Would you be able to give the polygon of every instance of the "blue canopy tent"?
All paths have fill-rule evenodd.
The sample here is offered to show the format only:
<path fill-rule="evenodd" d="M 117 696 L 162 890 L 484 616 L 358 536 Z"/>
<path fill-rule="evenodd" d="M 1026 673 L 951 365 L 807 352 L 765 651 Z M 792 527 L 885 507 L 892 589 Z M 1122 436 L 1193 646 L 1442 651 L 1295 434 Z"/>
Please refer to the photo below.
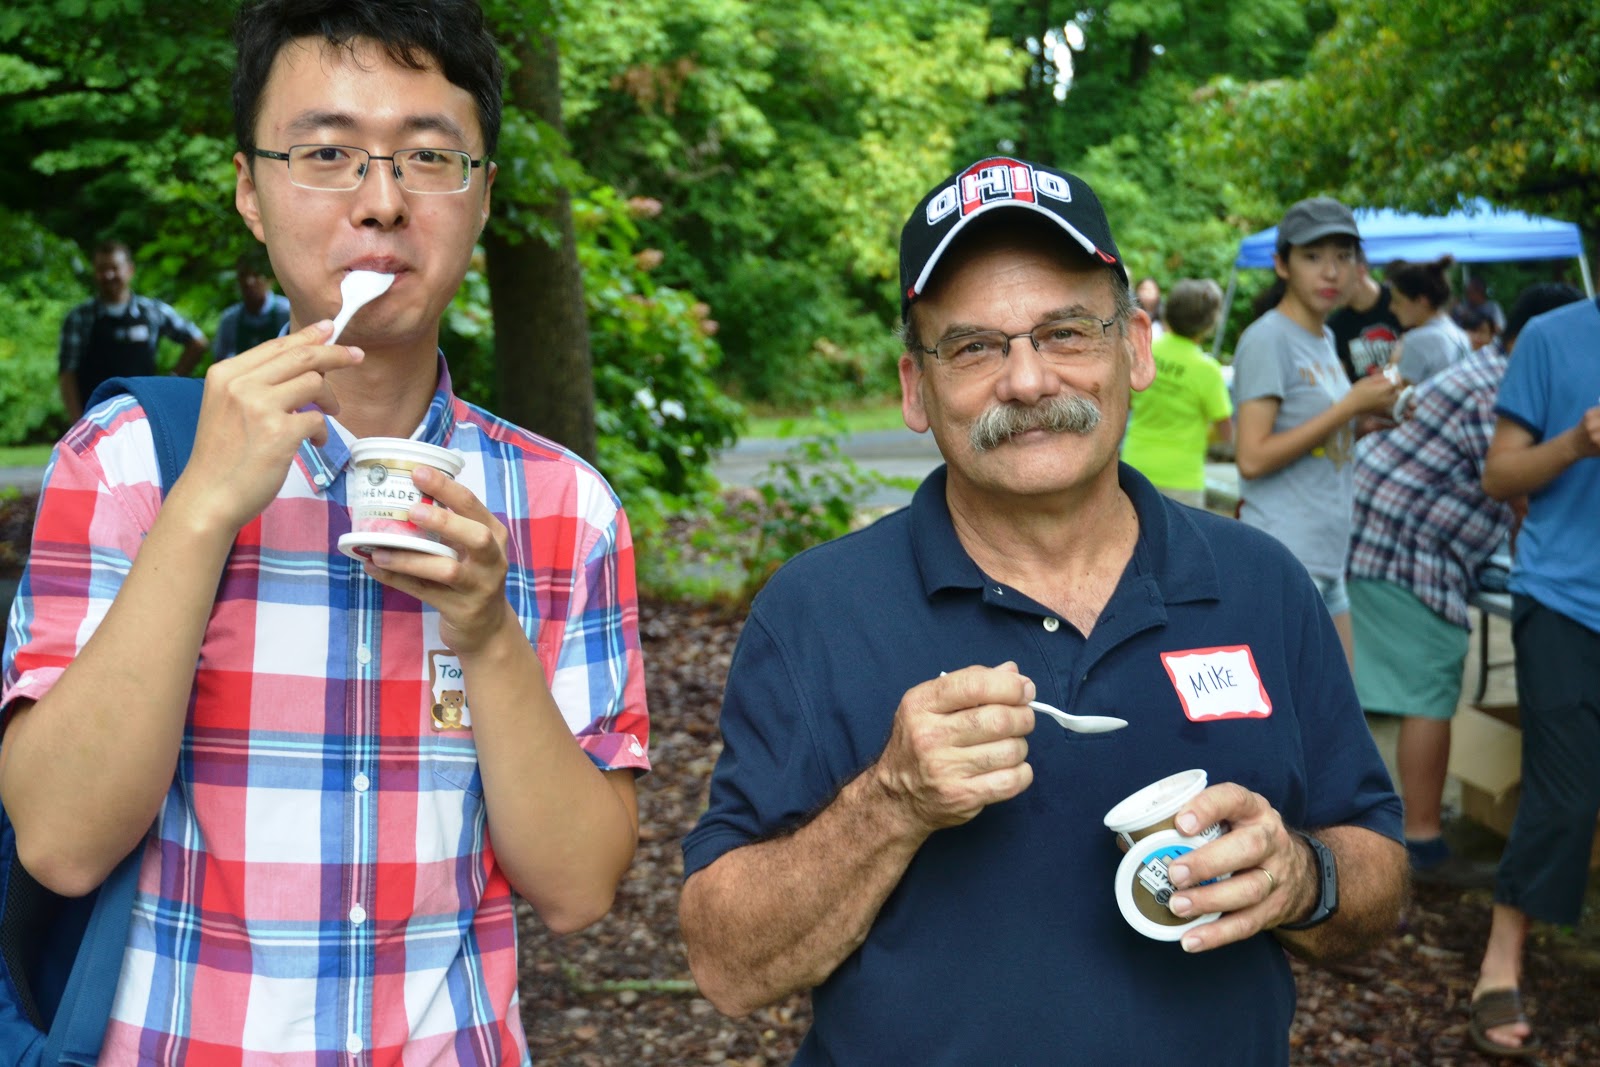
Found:
<path fill-rule="evenodd" d="M 1448 253 L 1461 263 L 1577 258 L 1585 290 L 1593 297 L 1594 286 L 1578 227 L 1574 224 L 1495 207 L 1479 198 L 1444 216 L 1424 216 L 1383 209 L 1358 208 L 1355 215 L 1369 263 L 1380 265 L 1399 260 L 1428 261 Z M 1227 288 L 1221 322 L 1226 322 L 1241 269 L 1272 268 L 1278 230 L 1274 227 L 1243 238 Z M 1223 330 L 1217 331 L 1213 354 L 1221 352 Z"/>

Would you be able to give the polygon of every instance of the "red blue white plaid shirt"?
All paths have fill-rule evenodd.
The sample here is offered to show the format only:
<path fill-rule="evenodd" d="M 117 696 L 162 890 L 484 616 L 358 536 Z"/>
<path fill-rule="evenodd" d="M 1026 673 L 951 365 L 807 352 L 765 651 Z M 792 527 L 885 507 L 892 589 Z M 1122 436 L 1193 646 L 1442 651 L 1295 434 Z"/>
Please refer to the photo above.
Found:
<path fill-rule="evenodd" d="M 348 528 L 346 442 L 333 433 L 324 449 L 303 445 L 275 501 L 240 533 L 229 559 L 202 647 L 176 779 L 144 848 L 138 899 L 102 1064 L 523 1064 L 530 1059 L 519 1015 L 513 896 L 489 838 L 468 707 L 458 729 L 459 666 L 440 640 L 437 612 L 372 580 L 333 546 Z M 647 722 L 630 533 L 617 499 L 599 475 L 563 449 L 455 398 L 441 359 L 441 383 L 417 437 L 465 456 L 460 479 L 510 528 L 507 596 L 538 651 L 556 700 L 580 745 L 601 769 L 647 769 Z M 159 476 L 143 411 L 125 396 L 92 413 L 57 447 L 43 491 L 30 562 L 14 611 L 4 667 L 4 704 L 42 696 L 88 640 L 125 577 L 160 504 Z"/>
<path fill-rule="evenodd" d="M 1496 421 L 1494 403 L 1508 361 L 1490 346 L 1479 350 L 1417 386 L 1413 415 L 1395 427 L 1360 439 L 1355 452 L 1353 534 L 1348 573 L 1351 578 L 1385 580 L 1404 587 L 1439 616 L 1463 628 L 1470 628 L 1468 604 L 1476 571 L 1507 538 L 1512 518 L 1510 507 L 1487 496 L 1481 484 L 1484 461 Z"/>

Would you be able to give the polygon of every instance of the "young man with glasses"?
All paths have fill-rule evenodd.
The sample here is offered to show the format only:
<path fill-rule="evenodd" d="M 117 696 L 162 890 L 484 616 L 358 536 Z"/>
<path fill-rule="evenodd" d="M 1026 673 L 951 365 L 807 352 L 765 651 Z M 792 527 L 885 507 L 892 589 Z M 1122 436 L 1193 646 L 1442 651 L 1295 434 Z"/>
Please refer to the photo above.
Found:
<path fill-rule="evenodd" d="M 140 891 L 101 1063 L 529 1063 L 519 1012 L 513 890 L 555 931 L 576 930 L 606 913 L 637 838 L 634 777 L 649 765 L 629 526 L 601 476 L 562 449 L 458 399 L 438 345 L 439 323 L 489 214 L 502 70 L 473 0 L 319 3 L 261 0 L 242 9 L 236 31 L 237 208 L 267 251 L 292 308 L 290 331 L 210 369 L 192 461 L 163 501 L 142 410 L 126 398 L 93 410 L 60 447 L 39 509 L 51 550 L 36 555 L 11 625 L 20 647 L 7 648 L 0 786 L 27 869 L 57 892 L 85 892 L 132 848 L 142 855 Z M 413 437 L 464 457 L 456 480 L 419 466 L 410 520 L 436 535 L 455 557 L 381 548 L 359 562 L 334 548 L 350 526 L 351 444 L 368 436 Z M 355 269 L 395 274 L 392 289 L 357 315 L 339 345 L 327 344 L 344 274 Z"/>
<path fill-rule="evenodd" d="M 1355 698 L 1337 638 L 1306 572 L 1279 544 L 1241 524 L 1173 504 L 1117 458 L 1131 391 L 1151 384 L 1150 319 L 1131 302 L 1125 268 L 1094 192 L 1076 177 L 1020 160 L 992 157 L 939 183 L 901 232 L 904 352 L 899 361 L 906 424 L 933 434 L 946 463 L 922 484 L 909 508 L 789 562 L 757 597 L 730 670 L 708 810 L 684 843 L 686 881 L 679 914 L 695 978 L 718 1009 L 739 1015 L 809 988 L 816 1019 L 796 1062 L 942 1064 L 1167 1061 L 1178 1047 L 1230 1063 L 1287 1064 L 1295 992 L 1283 948 L 1317 958 L 1357 950 L 1394 928 L 1405 877 L 1398 805 Z M 1182 931 L 1179 944 L 1147 938 L 1120 914 L 1113 887 L 1121 855 L 1102 818 L 1120 800 L 1153 781 L 1198 766 L 1215 782 L 1175 814 L 1184 833 L 1224 821 L 1231 829 L 1168 867 L 1176 926 L 1213 912 L 1220 918 Z M 1111 733 L 1075 734 L 1034 718 L 1034 697 L 1071 711 L 1122 716 L 1130 725 Z"/>

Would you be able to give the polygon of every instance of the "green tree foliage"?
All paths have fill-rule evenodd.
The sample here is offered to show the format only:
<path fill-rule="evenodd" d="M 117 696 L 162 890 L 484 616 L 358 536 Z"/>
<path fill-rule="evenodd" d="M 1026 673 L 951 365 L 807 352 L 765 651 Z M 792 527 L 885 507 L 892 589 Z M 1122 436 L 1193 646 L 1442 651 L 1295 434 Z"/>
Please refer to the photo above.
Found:
<path fill-rule="evenodd" d="M 74 302 L 79 284 L 71 268 L 74 253 L 70 246 L 26 216 L 0 207 L 0 444 L 12 445 L 53 438 L 66 428 L 57 390 L 57 349 L 60 321 Z"/>
<path fill-rule="evenodd" d="M 210 332 L 222 308 L 237 298 L 231 268 L 237 254 L 255 245 L 233 208 L 231 82 L 233 4 L 178 0 L 15 0 L 0 9 L 0 134 L 26 165 L 0 169 L 0 442 L 49 440 L 63 428 L 56 388 L 56 341 L 63 314 L 90 293 L 86 250 L 102 237 L 116 235 L 134 247 L 137 289 L 173 303 Z M 513 105 L 505 116 L 494 227 L 510 241 L 549 241 L 548 192 L 560 186 L 578 194 L 577 258 L 585 266 L 584 297 L 592 320 L 600 418 L 599 463 L 647 515 L 705 487 L 710 453 L 731 442 L 740 410 L 715 390 L 711 375 L 719 355 L 703 305 L 684 290 L 656 286 L 636 257 L 638 236 L 625 204 L 572 161 L 558 131 Z M 443 336 L 458 390 L 467 398 L 498 409 L 490 296 L 484 261 L 479 257 L 446 317 Z M 509 49 L 551 26 L 543 5 L 491 0 L 486 6 Z M 537 300 L 529 296 L 519 306 L 537 315 Z"/>
<path fill-rule="evenodd" d="M 1503 0 L 1475 0 L 1447 5 L 1386 5 L 1373 0 L 1336 0 L 1337 24 L 1319 43 L 1302 78 L 1267 83 L 1220 82 L 1201 126 L 1209 132 L 1202 166 L 1218 166 L 1225 159 L 1240 169 L 1240 178 L 1286 201 L 1311 192 L 1331 192 L 1358 202 L 1422 211 L 1449 211 L 1463 198 L 1482 197 L 1498 204 L 1576 221 L 1593 250 L 1600 231 L 1600 9 L 1585 0 L 1560 0 L 1532 5 Z"/>
<path fill-rule="evenodd" d="M 661 277 L 703 296 L 715 311 L 730 378 L 752 395 L 787 400 L 881 388 L 892 380 L 893 354 L 888 321 L 894 309 L 898 225 L 930 183 L 950 170 L 957 137 L 994 93 L 1017 85 L 1026 56 L 987 34 L 987 18 L 981 6 L 947 0 L 762 3 L 745 0 L 647 0 L 629 5 L 591 5 L 570 12 L 563 28 L 568 126 L 575 150 L 590 172 L 626 193 L 660 198 L 667 210 L 644 234 L 665 253 Z"/>
<path fill-rule="evenodd" d="M 1186 124 L 1214 77 L 1270 78 L 1299 73 L 1319 31 L 1332 23 L 1328 5 L 1287 0 L 1124 0 L 1089 6 L 1049 0 L 1019 0 L 994 6 L 994 32 L 1005 34 L 1032 58 L 1025 89 L 995 103 L 994 111 L 1012 115 L 1012 132 L 1000 134 L 999 147 L 1059 165 L 1085 178 L 1099 193 L 1133 278 L 1152 274 L 1164 288 L 1183 277 L 1227 278 L 1240 234 L 1248 232 L 1263 199 L 1225 158 L 1198 165 Z M 993 117 L 971 128 L 964 144 L 966 156 L 993 150 L 997 124 Z M 1070 82 L 1063 83 L 1060 62 L 1044 42 L 1072 40 Z"/>

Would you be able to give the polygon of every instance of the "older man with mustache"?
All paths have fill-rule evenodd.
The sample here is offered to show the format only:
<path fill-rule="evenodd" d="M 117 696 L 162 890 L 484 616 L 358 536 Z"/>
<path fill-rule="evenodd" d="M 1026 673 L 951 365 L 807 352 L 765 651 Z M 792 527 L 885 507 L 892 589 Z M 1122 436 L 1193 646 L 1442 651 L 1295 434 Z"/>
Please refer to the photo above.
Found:
<path fill-rule="evenodd" d="M 686 839 L 681 922 L 695 979 L 719 1010 L 739 1015 L 809 988 L 816 1020 L 795 1062 L 955 1064 L 1158 1061 L 1182 1047 L 1234 1062 L 1286 1065 L 1295 991 L 1283 948 L 1317 959 L 1358 950 L 1393 928 L 1405 881 L 1399 804 L 1367 731 L 1336 636 L 1307 573 L 1278 542 L 1241 524 L 1170 503 L 1117 456 L 1131 393 L 1152 383 L 1149 317 L 1131 301 L 1125 269 L 1094 191 L 1074 176 L 1013 158 L 987 158 L 939 183 L 902 230 L 903 414 L 911 429 L 933 433 L 946 463 L 925 480 L 909 508 L 789 562 L 756 599 L 731 668 L 721 721 L 724 743 L 704 817 Z M 1148 783 L 1196 767 L 1214 783 L 1172 813 L 1183 835 L 1222 822 L 1228 833 L 1172 851 L 1159 873 L 1170 885 L 1161 940 L 1120 912 L 1115 890 L 1123 858 L 1102 818 L 1121 799 Z M 1123 716 L 1127 729 L 1089 736 L 1034 722 L 1034 697 L 1073 711 Z"/>

